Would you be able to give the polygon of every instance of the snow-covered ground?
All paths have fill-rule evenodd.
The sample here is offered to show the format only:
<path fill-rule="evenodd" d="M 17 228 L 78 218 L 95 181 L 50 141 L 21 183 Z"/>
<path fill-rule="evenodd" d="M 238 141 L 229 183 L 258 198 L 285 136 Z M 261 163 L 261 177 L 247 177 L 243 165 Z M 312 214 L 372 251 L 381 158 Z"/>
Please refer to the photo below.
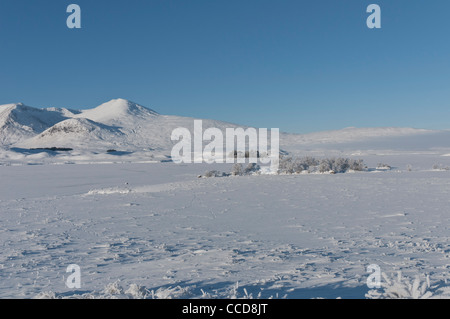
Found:
<path fill-rule="evenodd" d="M 171 131 L 178 127 L 192 128 L 194 119 L 163 115 L 134 103 L 116 99 L 84 112 L 56 108 L 36 109 L 19 104 L 0 105 L 0 298 L 68 297 L 173 298 L 307 298 L 450 297 L 449 281 L 450 267 L 449 225 L 450 217 L 450 131 L 434 131 L 406 128 L 355 128 L 301 135 L 280 133 L 280 146 L 283 151 L 299 156 L 362 158 L 367 166 L 366 171 L 340 174 L 261 175 L 197 178 L 208 170 L 231 172 L 231 164 L 175 164 L 169 161 L 173 143 L 170 139 Z M 81 288 L 73 289 L 66 287 L 67 266 L 75 264 L 81 268 Z M 368 290 L 368 265 L 378 265 L 382 273 L 381 288 Z M 205 119 L 203 128 L 216 127 L 223 130 L 238 125 Z M 51 151 L 52 147 L 73 149 Z"/>
<path fill-rule="evenodd" d="M 426 169 L 406 170 L 404 164 L 411 159 L 404 157 L 402 166 L 389 171 L 373 170 L 358 173 L 242 176 L 198 179 L 197 175 L 211 169 L 229 171 L 230 166 L 201 164 L 181 165 L 170 163 L 136 164 L 46 165 L 0 166 L 0 298 L 67 297 L 231 298 L 317 298 L 365 298 L 367 293 L 367 266 L 377 264 L 388 277 L 402 270 L 403 276 L 412 280 L 418 275 L 424 283 L 429 275 L 430 286 L 425 289 L 441 297 L 445 296 L 450 269 L 449 229 L 450 213 L 450 171 L 430 169 L 435 159 L 417 159 Z M 81 289 L 66 288 L 66 266 L 77 263 L 81 268 Z"/>

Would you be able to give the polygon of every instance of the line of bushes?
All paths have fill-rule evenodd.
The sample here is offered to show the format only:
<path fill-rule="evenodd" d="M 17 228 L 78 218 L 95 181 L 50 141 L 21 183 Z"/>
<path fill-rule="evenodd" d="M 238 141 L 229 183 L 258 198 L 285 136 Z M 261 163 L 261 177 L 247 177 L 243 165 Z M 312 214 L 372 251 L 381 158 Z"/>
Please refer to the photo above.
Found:
<path fill-rule="evenodd" d="M 303 157 L 285 156 L 280 156 L 278 174 L 299 174 L 304 172 L 311 173 L 329 173 L 333 174 L 340 173 L 345 173 L 351 171 L 365 171 L 367 168 L 362 159 L 354 159 L 338 157 L 336 158 L 327 158 L 319 159 L 312 157 Z M 220 172 L 215 170 L 207 172 L 202 176 L 198 177 L 208 177 L 237 176 L 261 174 L 261 167 L 255 163 L 250 163 L 245 167 L 239 163 L 238 164 L 234 164 L 229 174 Z"/>

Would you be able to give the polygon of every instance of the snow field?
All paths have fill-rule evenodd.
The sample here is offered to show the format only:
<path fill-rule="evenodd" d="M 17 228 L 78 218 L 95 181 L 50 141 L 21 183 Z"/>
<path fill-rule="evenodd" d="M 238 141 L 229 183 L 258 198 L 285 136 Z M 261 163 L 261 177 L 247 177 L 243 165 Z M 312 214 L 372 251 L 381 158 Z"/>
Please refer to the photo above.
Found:
<path fill-rule="evenodd" d="M 57 165 L 1 167 L 0 218 L 0 297 L 29 298 L 37 297 L 84 298 L 353 298 L 396 296 L 387 289 L 371 294 L 366 284 L 368 264 L 376 264 L 388 275 L 401 271 L 404 278 L 429 277 L 432 296 L 442 296 L 448 281 L 450 268 L 450 251 L 448 243 L 450 171 L 412 171 L 398 170 L 329 175 L 322 174 L 242 176 L 198 179 L 197 175 L 212 169 L 227 171 L 222 165 L 177 165 L 169 163 L 152 164 L 78 165 Z M 81 266 L 82 288 L 74 290 L 65 287 L 66 268 L 70 263 Z M 419 291 L 422 286 L 413 285 L 410 291 Z"/>

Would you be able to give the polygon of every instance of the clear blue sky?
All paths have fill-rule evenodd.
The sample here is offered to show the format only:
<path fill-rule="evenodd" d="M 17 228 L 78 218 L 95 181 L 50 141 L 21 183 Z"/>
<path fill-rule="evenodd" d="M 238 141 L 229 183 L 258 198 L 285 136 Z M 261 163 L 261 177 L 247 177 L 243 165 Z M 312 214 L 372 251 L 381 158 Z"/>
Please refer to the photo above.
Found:
<path fill-rule="evenodd" d="M 402 126 L 439 129 L 450 128 L 450 1 L 446 0 L 307 0 L 71 0 L 0 0 L 0 104 L 20 102 L 37 107 L 91 108 L 111 99 L 121 97 L 154 109 L 160 113 L 215 119 L 259 127 L 277 127 L 284 131 L 302 133 L 348 127 Z M 372 3 L 380 4 L 382 11 L 382 30 L 369 30 L 366 25 L 366 7 Z M 66 7 L 72 3 L 80 5 L 82 12 L 82 30 L 68 29 Z"/>

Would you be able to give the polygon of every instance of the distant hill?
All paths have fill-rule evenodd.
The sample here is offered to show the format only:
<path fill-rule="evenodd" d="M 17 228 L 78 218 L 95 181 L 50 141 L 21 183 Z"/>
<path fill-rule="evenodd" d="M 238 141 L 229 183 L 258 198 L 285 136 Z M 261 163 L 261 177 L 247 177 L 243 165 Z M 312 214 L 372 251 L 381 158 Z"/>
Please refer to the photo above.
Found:
<path fill-rule="evenodd" d="M 156 111 L 124 99 L 115 99 L 94 108 L 85 110 L 71 110 L 63 108 L 50 108 L 40 109 L 18 104 L 0 105 L 0 162 L 15 161 L 71 161 L 71 157 L 76 160 L 109 161 L 121 155 L 123 160 L 132 161 L 142 161 L 147 159 L 160 160 L 168 159 L 175 141 L 171 141 L 171 134 L 174 129 L 181 127 L 186 128 L 193 132 L 194 118 L 160 114 Z M 285 151 L 303 154 L 313 151 L 386 149 L 420 149 L 441 148 L 450 153 L 450 131 L 434 131 L 410 128 L 346 128 L 341 130 L 304 134 L 280 133 L 280 146 Z M 242 127 L 240 125 L 214 120 L 203 120 L 203 130 L 213 126 L 225 132 L 226 128 Z M 44 149 L 49 150 L 69 148 L 74 151 L 61 154 L 43 154 L 29 153 L 28 150 Z"/>

